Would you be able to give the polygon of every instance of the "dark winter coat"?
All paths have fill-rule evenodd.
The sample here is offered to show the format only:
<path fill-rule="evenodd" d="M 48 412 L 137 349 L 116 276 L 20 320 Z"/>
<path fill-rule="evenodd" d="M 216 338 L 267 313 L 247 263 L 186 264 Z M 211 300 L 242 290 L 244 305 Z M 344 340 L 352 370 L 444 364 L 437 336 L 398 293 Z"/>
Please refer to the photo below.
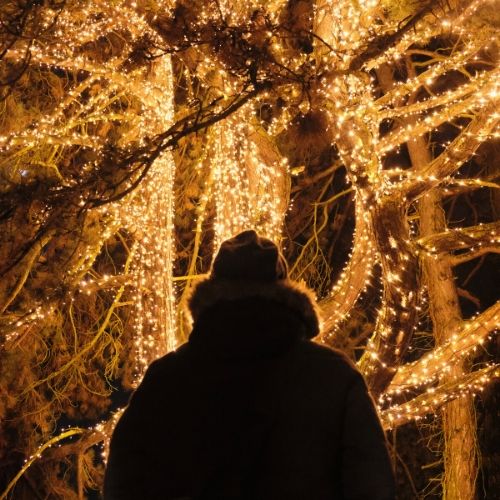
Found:
<path fill-rule="evenodd" d="M 188 343 L 152 364 L 118 424 L 112 438 L 105 483 L 105 500 L 206 499 L 305 500 L 347 499 L 388 500 L 394 498 L 392 473 L 382 429 L 362 377 L 350 361 L 342 353 L 317 345 L 308 339 L 317 326 L 314 308 L 308 297 L 287 282 L 265 285 L 264 292 L 247 287 L 236 292 L 211 285 L 199 286 L 190 304 L 196 321 Z"/>

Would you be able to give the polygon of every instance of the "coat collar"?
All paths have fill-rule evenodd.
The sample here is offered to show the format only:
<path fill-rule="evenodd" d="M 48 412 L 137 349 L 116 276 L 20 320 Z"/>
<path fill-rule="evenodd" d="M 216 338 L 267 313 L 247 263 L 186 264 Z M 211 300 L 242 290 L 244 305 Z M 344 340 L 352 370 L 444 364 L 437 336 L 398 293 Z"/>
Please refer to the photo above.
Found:
<path fill-rule="evenodd" d="M 320 331 L 320 317 L 313 292 L 304 285 L 287 279 L 269 282 L 226 280 L 211 278 L 205 278 L 197 283 L 188 302 L 189 308 L 196 326 L 197 320 L 210 309 L 221 303 L 230 304 L 240 304 L 252 299 L 262 299 L 272 311 L 272 305 L 275 304 L 292 312 L 304 325 L 304 330 L 306 338 L 312 338 L 318 335 Z"/>

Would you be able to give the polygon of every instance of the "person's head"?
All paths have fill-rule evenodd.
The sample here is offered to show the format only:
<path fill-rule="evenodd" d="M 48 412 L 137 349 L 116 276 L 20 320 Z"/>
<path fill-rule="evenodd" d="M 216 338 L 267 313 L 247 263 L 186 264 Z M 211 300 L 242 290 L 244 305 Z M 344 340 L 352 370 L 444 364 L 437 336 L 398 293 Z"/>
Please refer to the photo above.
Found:
<path fill-rule="evenodd" d="M 247 230 L 223 242 L 213 262 L 210 277 L 214 279 L 221 279 L 266 282 L 270 282 L 287 279 L 288 274 L 287 263 L 275 243 L 268 239 L 260 236 L 253 230 Z"/>
<path fill-rule="evenodd" d="M 188 304 L 194 321 L 211 308 L 222 301 L 246 301 L 256 298 L 263 299 L 270 304 L 279 304 L 286 307 L 299 317 L 305 326 L 305 335 L 311 339 L 319 333 L 319 316 L 314 295 L 306 286 L 288 279 L 288 271 L 286 261 L 275 243 L 268 239 L 260 236 L 254 230 L 247 230 L 223 242 L 214 260 L 208 277 L 198 282 L 194 288 Z"/>

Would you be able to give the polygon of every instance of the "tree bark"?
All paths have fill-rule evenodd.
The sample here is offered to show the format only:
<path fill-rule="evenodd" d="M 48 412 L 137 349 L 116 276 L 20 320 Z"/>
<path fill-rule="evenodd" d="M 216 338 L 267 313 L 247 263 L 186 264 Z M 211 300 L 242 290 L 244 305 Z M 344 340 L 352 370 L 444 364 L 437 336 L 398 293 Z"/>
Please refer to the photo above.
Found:
<path fill-rule="evenodd" d="M 442 408 L 442 425 L 444 437 L 444 452 L 443 499 L 448 500 L 471 500 L 475 498 L 475 486 L 477 474 L 476 424 L 472 396 L 452 400 Z M 430 310 L 433 324 L 433 329 L 437 345 L 444 343 L 462 327 L 462 318 L 450 259 L 448 255 L 437 258 L 424 255 L 422 259 L 424 279 L 428 289 Z M 438 190 L 434 189 L 419 200 L 420 234 L 425 237 L 442 232 L 446 229 L 446 221 Z M 417 169 L 429 163 L 431 158 L 425 140 L 420 138 L 407 144 L 413 165 Z M 467 360 L 454 364 L 441 382 L 458 377 L 470 370 Z"/>

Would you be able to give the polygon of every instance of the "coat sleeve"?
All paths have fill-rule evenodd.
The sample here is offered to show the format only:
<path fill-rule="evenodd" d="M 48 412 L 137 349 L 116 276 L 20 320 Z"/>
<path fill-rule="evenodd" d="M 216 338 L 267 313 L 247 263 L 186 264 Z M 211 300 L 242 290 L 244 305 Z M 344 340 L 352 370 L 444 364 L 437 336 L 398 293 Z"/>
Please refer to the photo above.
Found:
<path fill-rule="evenodd" d="M 342 486 L 345 500 L 395 500 L 395 488 L 393 472 L 388 453 L 384 434 L 372 399 L 369 394 L 365 383 L 360 373 L 356 372 L 354 379 L 347 394 L 343 426 L 342 445 Z"/>
<path fill-rule="evenodd" d="M 155 399 L 157 381 L 155 375 L 155 364 L 153 363 L 148 370 L 141 384 L 132 395 L 128 406 L 119 420 L 112 435 L 104 483 L 104 500 L 128 500 L 153 497 L 147 489 L 150 482 L 149 480 L 154 468 L 154 458 L 148 450 L 146 444 L 154 440 L 155 426 L 154 418 L 155 412 Z"/>

